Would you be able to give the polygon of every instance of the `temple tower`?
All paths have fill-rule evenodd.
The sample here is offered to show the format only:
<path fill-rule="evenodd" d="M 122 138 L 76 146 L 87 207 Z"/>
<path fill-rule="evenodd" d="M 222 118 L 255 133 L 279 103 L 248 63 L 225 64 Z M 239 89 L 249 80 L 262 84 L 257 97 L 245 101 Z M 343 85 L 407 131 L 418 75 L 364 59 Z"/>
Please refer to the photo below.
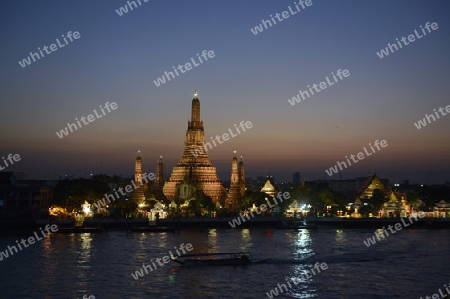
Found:
<path fill-rule="evenodd" d="M 159 189 L 162 189 L 164 184 L 164 177 L 163 162 L 163 158 L 161 155 L 157 165 L 155 183 L 155 187 Z"/>
<path fill-rule="evenodd" d="M 163 203 L 167 200 L 163 193 L 164 179 L 164 165 L 163 158 L 161 155 L 158 161 L 157 161 L 155 182 L 152 189 L 154 197 L 159 201 Z"/>
<path fill-rule="evenodd" d="M 186 132 L 186 138 L 184 144 L 184 149 L 183 154 L 178 165 L 173 168 L 171 176 L 165 183 L 163 189 L 164 194 L 168 199 L 172 201 L 176 199 L 176 185 L 182 183 L 185 178 L 189 179 L 190 183 L 194 185 L 196 190 L 205 192 L 204 194 L 211 197 L 213 203 L 220 202 L 222 203 L 225 195 L 225 190 L 216 172 L 216 168 L 214 168 L 209 160 L 205 146 L 204 128 L 203 123 L 200 117 L 200 103 L 197 92 L 195 92 L 191 108 L 191 120 L 188 121 L 188 128 Z"/>
<path fill-rule="evenodd" d="M 240 204 L 240 200 L 241 196 L 240 191 L 239 179 L 238 164 L 236 155 L 236 151 L 234 151 L 234 154 L 232 160 L 230 186 L 227 198 L 225 202 L 225 208 L 229 209 L 230 210 L 235 210 L 239 208 Z"/>
<path fill-rule="evenodd" d="M 135 164 L 135 171 L 134 180 L 135 184 L 138 188 L 133 189 L 130 195 L 130 200 L 132 200 L 139 204 L 139 203 L 143 203 L 145 200 L 144 187 L 141 185 L 142 181 L 142 160 L 140 156 L 140 151 L 138 151 Z"/>
<path fill-rule="evenodd" d="M 134 180 L 136 185 L 140 184 L 142 181 L 142 160 L 140 156 L 140 152 L 138 149 L 138 151 L 135 164 L 135 171 Z"/>
<path fill-rule="evenodd" d="M 246 187 L 245 180 L 244 165 L 243 161 L 242 156 L 240 156 L 240 160 L 238 166 L 239 184 L 240 189 L 240 193 L 241 197 L 244 197 L 245 195 Z"/>

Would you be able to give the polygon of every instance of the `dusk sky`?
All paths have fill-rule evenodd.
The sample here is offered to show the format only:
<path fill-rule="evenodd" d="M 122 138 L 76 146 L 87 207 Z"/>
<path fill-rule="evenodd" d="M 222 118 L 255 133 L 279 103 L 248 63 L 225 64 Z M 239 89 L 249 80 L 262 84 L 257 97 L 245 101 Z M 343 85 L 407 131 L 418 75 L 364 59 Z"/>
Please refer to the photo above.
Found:
<path fill-rule="evenodd" d="M 159 155 L 163 155 L 166 164 L 165 175 L 169 176 L 172 168 L 181 158 L 194 90 L 198 90 L 206 139 L 227 132 L 242 121 L 252 121 L 253 127 L 209 151 L 209 158 L 223 181 L 229 180 L 233 150 L 244 156 L 246 177 L 271 174 L 279 180 L 290 180 L 293 172 L 300 172 L 303 180 L 339 179 L 339 173 L 329 177 L 325 171 L 378 140 L 386 140 L 389 145 L 342 171 L 342 179 L 364 176 L 377 172 L 380 177 L 413 182 L 440 183 L 450 180 L 450 116 L 443 116 L 418 130 L 414 124 L 441 107 L 449 106 L 450 34 L 450 1 L 323 1 L 312 0 L 312 5 L 296 10 L 294 1 L 281 0 L 211 1 L 148 1 L 121 16 L 115 11 L 128 4 L 123 0 L 95 1 L 3 1 L 0 13 L 0 99 L 0 158 L 10 154 L 20 154 L 21 160 L 3 170 L 26 172 L 34 179 L 55 179 L 65 174 L 80 176 L 95 173 L 132 175 L 136 150 L 140 149 L 145 171 L 154 172 Z M 55 134 L 77 119 L 86 117 L 107 102 L 116 102 L 118 108 L 62 138 Z M 215 56 L 158 87 L 152 82 L 180 64 L 185 65 L 204 51 L 214 51 Z M 351 74 L 294 106 L 287 101 L 315 83 L 324 82 L 340 69 Z M 49 47 L 69 32 L 79 32 L 80 37 L 24 67 L 17 63 L 45 46 Z M 422 37 L 381 59 L 376 53 L 412 33 L 415 29 Z M 296 13 L 255 35 L 250 29 L 278 13 L 289 10 L 289 5 Z M 439 28 L 424 35 L 421 29 L 428 22 L 436 22 Z"/>

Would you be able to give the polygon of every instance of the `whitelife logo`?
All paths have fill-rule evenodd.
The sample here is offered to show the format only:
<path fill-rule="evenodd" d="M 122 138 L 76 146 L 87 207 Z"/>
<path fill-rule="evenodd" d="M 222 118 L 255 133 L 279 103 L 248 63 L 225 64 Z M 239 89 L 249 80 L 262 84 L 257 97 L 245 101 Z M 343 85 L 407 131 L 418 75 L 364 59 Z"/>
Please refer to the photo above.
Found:
<path fill-rule="evenodd" d="M 106 114 L 102 106 L 100 105 L 101 110 L 103 114 L 102 116 L 98 114 L 96 109 L 93 110 L 94 113 L 96 117 L 96 119 L 93 114 L 90 114 L 86 117 L 82 116 L 79 121 L 78 118 L 75 118 L 79 127 L 74 123 L 70 124 L 71 123 L 68 123 L 66 128 L 65 128 L 59 131 L 61 132 L 56 132 L 56 135 L 61 139 L 69 134 L 69 129 L 71 133 L 72 131 L 73 133 L 73 127 L 76 131 L 77 129 L 82 127 L 80 120 L 82 121 L 84 125 L 87 125 L 92 122 L 99 118 L 100 118 Z M 104 108 L 107 109 L 108 113 L 110 113 L 112 108 L 112 110 L 116 110 L 118 107 L 116 102 L 111 102 L 113 103 L 106 102 Z M 88 122 L 85 122 L 87 118 Z"/>
<path fill-rule="evenodd" d="M 299 5 L 302 7 L 302 10 L 312 5 L 312 0 L 307 0 L 305 1 L 301 0 L 299 1 L 294 3 L 297 10 L 297 12 L 293 11 L 290 5 L 289 7 L 288 5 L 289 11 L 284 11 L 280 14 L 280 13 L 276 13 L 275 16 L 279 22 L 280 22 L 296 14 L 301 11 Z M 249 30 L 255 35 L 256 35 L 263 32 L 263 24 L 266 30 L 276 24 L 277 24 L 273 16 L 271 14 L 270 17 L 272 21 L 272 23 L 270 20 L 266 20 L 262 19 L 262 23 L 259 25 L 254 27 L 254 29 L 252 28 Z M 281 15 L 282 18 L 280 18 L 280 15 Z M 267 27 L 268 24 L 270 27 Z M 273 25 L 272 24 L 273 21 Z"/>
<path fill-rule="evenodd" d="M 347 169 L 347 165 L 344 160 L 343 162 L 337 161 L 337 164 L 334 166 L 324 171 L 330 176 L 331 176 L 338 173 L 338 165 L 341 171 L 343 170 L 342 166 L 346 167 Z M 363 152 L 359 152 L 356 156 L 352 154 L 351 154 L 349 159 L 347 155 L 345 157 L 350 167 L 352 165 L 350 161 L 350 158 L 355 164 L 362 160 L 366 157 Z M 381 150 L 380 146 L 383 148 L 388 146 L 387 141 L 383 139 L 380 143 L 378 139 L 374 142 L 374 146 L 378 149 L 379 152 Z M 366 147 L 363 148 L 366 155 L 369 156 L 373 155 L 376 152 L 371 143 L 369 143 L 370 148 L 372 149 L 372 153 L 371 153 L 367 151 Z M 359 160 L 355 160 L 355 157 L 359 158 L 357 159 Z"/>
<path fill-rule="evenodd" d="M 151 264 L 147 265 L 143 264 L 141 268 L 130 275 L 134 278 L 133 279 L 137 280 L 141 277 L 144 277 L 144 272 L 145 270 L 145 274 L 149 274 L 148 270 L 150 270 L 150 272 L 156 271 L 157 267 L 157 266 L 153 260 L 152 258 L 151 260 Z M 158 264 L 161 267 L 173 260 L 181 256 L 182 256 L 177 247 L 174 247 L 177 253 L 177 257 L 173 255 L 172 251 L 169 251 L 169 255 L 167 255 L 161 258 L 156 258 L 155 260 Z M 184 253 L 182 254 L 186 254 L 186 249 L 187 251 L 191 251 L 193 250 L 193 246 L 190 242 L 186 244 L 182 243 L 179 249 Z"/>
<path fill-rule="evenodd" d="M 158 87 L 161 85 L 166 83 L 166 77 L 169 82 L 172 79 L 168 76 L 171 75 L 173 80 L 175 77 L 174 73 L 170 71 L 168 72 L 166 71 L 163 76 L 153 81 L 156 86 Z M 185 71 L 184 69 L 183 71 L 183 65 L 179 64 L 177 68 L 174 65 L 173 68 L 174 72 L 175 72 L 178 78 L 179 74 L 177 70 L 178 69 L 181 73 L 185 73 L 193 68 L 190 62 L 184 64 Z M 206 60 L 204 61 L 208 61 L 208 57 L 212 59 L 213 58 L 215 57 L 215 53 L 211 50 L 206 53 L 206 50 L 204 50 L 201 56 Z M 202 64 L 204 62 L 203 61 L 198 53 L 197 52 L 197 57 L 200 62 L 200 64 L 196 64 L 194 58 L 191 58 L 192 64 L 196 67 Z"/>
<path fill-rule="evenodd" d="M 422 299 L 441 299 L 447 297 L 450 293 L 449 287 L 445 284 L 444 285 L 446 293 L 446 294 L 443 293 L 440 287 L 439 290 L 438 288 L 439 294 L 434 294 L 431 296 L 425 296 L 425 298 L 421 297 L 419 298 Z M 450 283 L 449 284 L 450 286 Z"/>
<path fill-rule="evenodd" d="M 126 4 L 125 6 L 121 7 L 117 10 L 116 11 L 119 16 L 121 16 L 126 13 L 128 13 L 128 8 Z M 133 10 L 132 3 L 136 8 L 138 7 L 135 1 L 127 1 L 128 6 L 129 6 L 131 12 Z M 141 0 L 135 0 L 139 3 L 139 7 L 140 6 L 142 5 Z M 150 0 L 142 0 L 145 4 L 146 3 Z"/>
<path fill-rule="evenodd" d="M 342 71 L 338 69 L 335 76 L 334 72 L 331 73 L 334 79 L 334 84 L 328 77 L 324 77 L 326 78 L 326 83 L 325 81 L 321 82 L 318 84 L 312 84 L 312 88 L 309 84 L 308 87 L 312 97 L 313 94 L 314 96 L 314 93 L 313 88 L 317 93 L 325 89 L 329 86 L 331 86 L 338 82 L 339 82 L 336 76 L 337 75 L 340 79 L 341 81 L 345 78 L 349 76 L 350 76 L 350 72 L 346 69 Z M 306 91 L 299 90 L 299 93 L 295 96 L 290 99 L 288 99 L 288 102 L 293 106 L 297 103 L 301 103 L 300 95 L 304 101 L 308 97 L 310 97 L 310 94 L 305 90 Z M 320 89 L 317 88 L 320 87 Z"/>
<path fill-rule="evenodd" d="M 6 159 L 3 157 L 2 157 L 5 167 L 2 167 L 0 164 L 0 171 L 5 169 L 7 167 L 14 164 L 15 161 L 16 162 L 17 162 L 21 160 L 21 158 L 19 154 L 14 154 L 14 156 L 11 152 Z M 7 160 L 11 163 L 9 165 L 8 162 L 5 160 Z M 14 160 L 14 162 L 12 161 Z"/>
<path fill-rule="evenodd" d="M 151 181 L 155 179 L 155 174 L 153 173 L 149 173 L 151 174 L 144 173 L 141 180 L 140 185 L 136 185 L 134 180 L 131 180 L 131 184 L 126 186 L 123 188 L 121 187 L 117 188 L 117 192 L 114 188 L 113 190 L 115 195 L 116 195 L 116 199 L 113 194 L 104 194 L 104 197 L 100 200 L 93 204 L 97 209 L 103 208 L 107 206 L 107 202 L 108 200 L 108 204 L 115 201 L 115 200 L 121 198 L 119 197 L 124 196 L 128 193 L 132 193 L 133 189 L 137 189 L 142 187 L 144 183 L 148 183 L 147 179 L 151 180 Z M 118 194 L 119 191 L 121 195 Z M 122 191 L 125 190 L 125 192 Z"/>
<path fill-rule="evenodd" d="M 30 236 L 27 240 L 23 239 L 19 242 L 20 241 L 16 240 L 17 245 L 19 247 L 20 251 L 24 249 L 20 246 L 23 245 L 25 249 L 26 248 L 38 241 L 42 240 L 48 236 L 52 233 L 54 233 L 58 231 L 58 225 L 54 224 L 50 226 L 50 224 L 47 224 L 44 229 L 45 233 L 42 228 L 38 228 L 40 229 L 40 233 L 42 237 L 39 236 L 37 232 L 34 232 L 34 236 Z M 14 253 L 18 253 L 19 251 L 16 247 L 16 246 L 12 245 L 14 246 L 7 246 L 7 249 L 4 251 L 0 251 L 0 261 L 9 257 L 10 256 L 14 255 Z M 27 243 L 28 240 L 28 245 Z M 12 251 L 14 250 L 15 252 Z"/>
<path fill-rule="evenodd" d="M 439 114 L 437 113 L 436 109 L 433 109 L 436 116 L 436 119 L 433 114 L 427 115 L 429 114 L 425 114 L 425 118 L 422 119 L 424 120 L 420 120 L 416 123 L 414 123 L 417 129 L 421 129 L 421 128 L 426 126 L 427 124 L 426 120 L 428 120 L 428 123 L 431 124 L 431 118 L 434 122 L 435 121 L 440 118 Z M 444 112 L 444 108 L 441 107 L 437 110 L 441 113 L 442 116 L 448 115 L 446 114 L 450 113 L 450 105 L 445 106 L 445 110 L 447 113 Z"/>
<path fill-rule="evenodd" d="M 269 200 L 267 200 L 267 201 L 268 208 L 266 204 L 261 204 L 259 208 L 259 210 L 257 207 L 255 211 L 258 215 L 264 212 L 269 208 L 272 208 L 279 204 L 278 203 L 276 199 L 277 198 L 280 200 L 280 203 L 290 198 L 290 193 L 288 192 L 277 192 L 277 197 L 273 197 L 274 203 L 274 205 L 271 205 Z M 238 217 L 228 222 L 231 227 L 234 228 L 237 226 L 241 225 L 241 218 L 243 223 L 247 221 L 245 220 L 249 220 L 255 217 L 254 213 L 253 215 L 253 211 L 250 207 L 244 214 L 240 213 Z M 247 219 L 244 218 L 246 217 Z"/>
<path fill-rule="evenodd" d="M 419 211 L 415 217 L 411 218 L 411 216 L 410 215 L 407 219 L 409 220 L 409 224 L 404 221 L 405 218 L 401 218 L 402 225 L 401 223 L 396 223 L 393 227 L 392 225 L 388 225 L 388 227 L 389 231 L 393 234 L 401 230 L 405 227 L 405 228 L 409 226 L 413 223 L 412 219 L 414 218 L 418 222 L 418 218 L 422 219 L 425 215 L 423 211 Z M 385 238 L 389 236 L 389 234 L 385 228 L 384 226 L 381 232 L 377 231 L 374 232 L 374 236 L 363 241 L 367 248 L 368 247 L 375 244 L 377 240 L 380 241 L 380 237 Z M 395 230 L 392 229 L 395 228 Z M 403 227 L 402 226 L 403 223 Z"/>
<path fill-rule="evenodd" d="M 416 36 L 418 40 L 419 39 L 428 34 L 426 32 L 422 26 L 421 24 L 420 26 L 421 30 L 424 35 L 420 35 L 417 31 L 418 30 L 414 30 L 415 36 L 414 34 L 410 34 L 407 38 L 409 42 L 406 41 L 406 37 L 402 36 L 401 40 L 405 46 L 408 45 L 416 40 Z M 381 50 L 378 52 L 376 52 L 380 59 L 384 58 L 384 57 L 389 55 L 389 49 L 393 54 L 394 52 L 394 48 L 397 52 L 399 49 L 395 43 L 392 44 L 388 43 L 386 48 Z M 431 32 L 430 28 L 434 30 L 436 30 L 439 28 L 437 23 L 435 22 L 432 23 L 428 22 L 425 25 L 426 30 L 427 28 L 428 33 L 432 33 Z M 396 38 L 397 43 L 400 48 L 402 48 L 402 45 L 398 38 Z"/>
<path fill-rule="evenodd" d="M 303 281 L 306 281 L 310 279 L 321 272 L 321 270 L 324 271 L 328 269 L 328 265 L 326 263 L 322 263 L 316 262 L 314 266 L 308 271 L 302 274 L 297 277 L 286 278 L 286 281 L 288 285 L 278 283 L 277 286 L 279 288 L 275 288 L 266 293 L 267 297 L 269 298 L 273 298 L 284 292 L 283 287 L 287 293 L 292 287 L 291 283 L 288 281 L 291 280 L 295 284 L 293 285 L 297 285 Z"/>
<path fill-rule="evenodd" d="M 191 151 L 191 152 L 195 158 L 196 157 L 203 154 L 203 149 L 205 153 L 208 152 L 207 145 L 209 146 L 209 150 L 213 148 L 211 144 L 208 142 L 203 142 L 203 145 L 196 149 Z M 216 135 L 215 139 L 219 144 L 223 144 L 224 142 L 229 140 L 230 137 L 227 132 L 221 135 L 223 136 Z M 239 125 L 243 132 L 247 131 L 246 130 L 245 128 L 250 129 L 254 126 L 253 125 L 250 121 L 243 122 L 245 121 L 241 121 Z M 235 137 L 237 136 L 241 133 L 237 125 L 235 124 L 234 124 L 237 134 L 233 134 L 233 133 L 229 127 L 228 131 L 233 139 Z M 214 140 L 213 137 L 209 137 L 214 145 L 214 147 L 218 147 Z M 223 141 L 220 140 L 221 136 L 223 139 Z"/>
<path fill-rule="evenodd" d="M 31 52 L 29 56 L 21 61 L 18 62 L 21 67 L 25 69 L 26 66 L 31 64 L 31 59 L 32 59 L 34 63 L 36 61 L 35 57 L 39 60 L 44 57 L 43 50 L 44 50 L 46 54 L 50 54 L 65 46 L 66 45 L 68 45 L 68 41 L 67 41 L 65 36 L 63 34 L 62 36 L 65 42 L 65 44 L 61 44 L 58 38 L 56 40 L 59 47 L 59 49 L 55 44 L 51 44 L 50 47 L 44 46 L 42 50 L 38 46 L 39 53 L 35 53 Z M 78 39 L 81 37 L 79 32 L 74 30 L 73 35 L 71 31 L 70 30 L 67 34 L 67 38 L 73 43 L 73 39 Z M 49 48 L 52 51 L 48 51 Z M 38 56 L 40 52 L 41 56 Z"/>

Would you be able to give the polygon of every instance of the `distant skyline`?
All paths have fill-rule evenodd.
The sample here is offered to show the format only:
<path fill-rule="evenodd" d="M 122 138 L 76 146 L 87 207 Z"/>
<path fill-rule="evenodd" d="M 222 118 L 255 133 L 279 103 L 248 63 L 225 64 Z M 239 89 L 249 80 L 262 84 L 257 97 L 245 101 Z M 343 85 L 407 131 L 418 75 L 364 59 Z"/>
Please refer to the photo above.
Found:
<path fill-rule="evenodd" d="M 450 180 L 450 116 L 435 112 L 450 105 L 448 75 L 450 68 L 450 2 L 442 0 L 425 3 L 421 1 L 311 1 L 311 5 L 283 16 L 283 11 L 296 10 L 294 1 L 244 1 L 146 1 L 121 16 L 115 11 L 128 4 L 123 0 L 62 2 L 46 0 L 38 2 L 6 0 L 0 12 L 0 34 L 3 42 L 0 48 L 0 99 L 0 158 L 19 153 L 21 160 L 3 170 L 25 172 L 35 179 L 54 179 L 65 174 L 81 176 L 97 173 L 133 175 L 136 152 L 140 148 L 144 170 L 154 172 L 160 155 L 164 157 L 166 178 L 181 158 L 194 90 L 198 90 L 206 139 L 226 133 L 242 121 L 250 121 L 254 127 L 208 151 L 208 156 L 222 181 L 229 181 L 233 149 L 244 158 L 246 178 L 272 174 L 280 181 L 290 181 L 294 172 L 300 172 L 302 180 L 353 178 L 374 174 L 397 181 L 409 179 L 411 183 L 442 183 Z M 331 176 L 325 171 L 377 141 L 386 140 L 389 146 Z M 84 125 L 60 139 L 55 133 L 86 116 Z M 117 103 L 117 109 L 91 121 L 87 117 L 108 103 Z M 338 71 L 348 70 L 350 75 L 342 79 L 333 80 Z M 416 124 L 427 115 L 436 115 L 419 129 Z M 201 54 L 213 50 L 214 56 L 206 61 Z M 293 97 L 300 99 L 302 91 L 310 93 L 292 106 Z M 164 75 L 167 82 L 158 86 L 153 82 Z M 385 54 L 389 44 L 395 44 L 398 49 Z M 261 31 L 254 35 L 255 27 L 261 25 Z M 275 21 L 270 28 L 267 22 L 273 17 Z M 28 56 L 30 65 L 21 66 Z"/>

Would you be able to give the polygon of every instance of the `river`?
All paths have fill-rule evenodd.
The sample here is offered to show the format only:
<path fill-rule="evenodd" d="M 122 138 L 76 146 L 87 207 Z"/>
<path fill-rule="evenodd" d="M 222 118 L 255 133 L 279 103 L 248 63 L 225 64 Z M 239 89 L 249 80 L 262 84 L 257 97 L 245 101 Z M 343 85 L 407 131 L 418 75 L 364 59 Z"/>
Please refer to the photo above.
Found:
<path fill-rule="evenodd" d="M 103 233 L 53 234 L 0 261 L 0 298 L 84 298 L 136 298 L 269 298 L 270 290 L 277 288 L 279 295 L 275 298 L 417 298 L 431 296 L 450 284 L 449 258 L 450 248 L 450 230 L 404 229 L 368 247 L 362 242 L 373 235 L 374 231 L 367 229 L 297 229 L 245 229 L 201 229 L 183 230 L 179 233 L 127 233 L 123 231 L 110 231 Z M 183 244 L 192 244 L 193 250 L 188 253 L 211 252 L 250 252 L 253 260 L 269 259 L 264 263 L 246 266 L 198 267 L 180 267 L 175 261 L 163 265 L 137 279 L 132 277 L 142 266 L 165 256 Z M 310 272 L 311 267 L 318 262 L 328 267 L 309 278 L 301 278 L 301 283 L 286 285 L 286 279 Z M 16 245 L 16 240 L 31 237 L 30 233 L 0 237 L 0 251 L 8 250 L 8 246 Z"/>

